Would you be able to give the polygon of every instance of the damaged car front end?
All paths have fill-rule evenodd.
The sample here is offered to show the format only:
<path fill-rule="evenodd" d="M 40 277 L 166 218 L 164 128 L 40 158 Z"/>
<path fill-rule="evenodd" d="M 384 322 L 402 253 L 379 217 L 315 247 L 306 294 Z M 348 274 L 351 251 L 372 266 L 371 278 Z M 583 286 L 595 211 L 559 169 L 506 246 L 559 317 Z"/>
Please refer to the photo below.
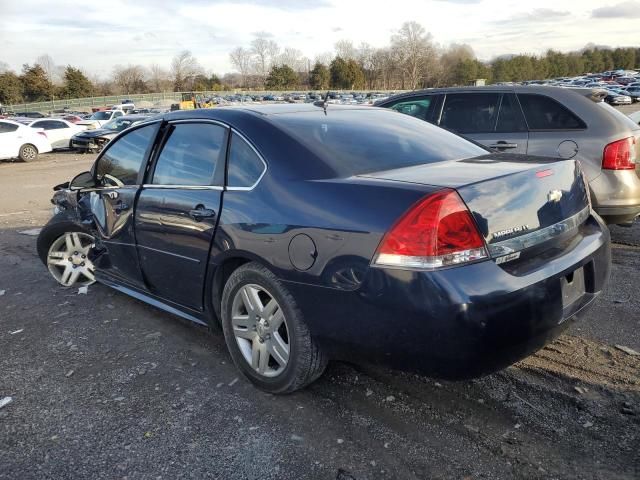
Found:
<path fill-rule="evenodd" d="M 112 120 L 105 124 L 102 128 L 85 130 L 75 135 L 71 138 L 69 148 L 83 152 L 99 152 L 115 137 L 121 132 L 132 126 L 149 118 L 149 115 L 126 115 Z"/>

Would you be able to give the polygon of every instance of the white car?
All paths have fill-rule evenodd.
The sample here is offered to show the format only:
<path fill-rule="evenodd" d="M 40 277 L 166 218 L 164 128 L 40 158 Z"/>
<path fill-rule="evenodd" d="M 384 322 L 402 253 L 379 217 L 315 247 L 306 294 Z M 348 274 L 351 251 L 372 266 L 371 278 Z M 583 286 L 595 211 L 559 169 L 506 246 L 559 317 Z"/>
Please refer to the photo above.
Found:
<path fill-rule="evenodd" d="M 50 118 L 48 119 L 41 119 L 31 122 L 29 126 L 32 128 L 40 128 L 44 130 L 49 141 L 53 149 L 66 148 L 70 148 L 70 141 L 73 136 L 82 131 L 86 130 L 86 126 L 75 124 L 62 119 L 56 119 Z"/>
<path fill-rule="evenodd" d="M 112 120 L 126 114 L 120 110 L 107 110 L 105 111 L 100 111 L 93 113 L 89 119 L 78 122 L 76 125 L 83 126 L 90 129 L 103 127 L 103 125 Z"/>
<path fill-rule="evenodd" d="M 9 120 L 0 120 L 0 159 L 9 159 L 18 158 L 26 162 L 36 160 L 39 153 L 46 153 L 52 150 L 51 145 L 47 138 L 46 134 L 43 129 L 38 129 L 16 122 Z"/>

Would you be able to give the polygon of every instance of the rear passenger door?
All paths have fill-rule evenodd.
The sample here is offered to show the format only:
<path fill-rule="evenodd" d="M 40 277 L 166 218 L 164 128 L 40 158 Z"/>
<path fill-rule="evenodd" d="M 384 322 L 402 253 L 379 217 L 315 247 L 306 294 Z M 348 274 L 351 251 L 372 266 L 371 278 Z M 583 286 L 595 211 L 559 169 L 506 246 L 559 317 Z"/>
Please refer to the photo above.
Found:
<path fill-rule="evenodd" d="M 18 125 L 0 121 L 0 159 L 17 157 L 21 143 L 19 142 Z"/>
<path fill-rule="evenodd" d="M 591 141 L 588 137 L 587 126 L 580 118 L 566 107 L 554 99 L 542 94 L 526 94 L 518 93 L 518 98 L 523 110 L 529 129 L 529 144 L 528 153 L 532 155 L 539 155 L 565 159 L 570 159 L 579 155 L 581 143 Z M 600 172 L 598 167 L 597 171 L 587 172 L 589 178 Z M 585 161 L 585 169 L 593 168 L 593 164 L 589 165 Z"/>
<path fill-rule="evenodd" d="M 53 148 L 65 148 L 69 147 L 69 140 L 71 135 L 69 132 L 70 130 L 67 124 L 58 120 L 38 120 L 29 125 L 33 128 L 43 128 L 52 147 Z"/>
<path fill-rule="evenodd" d="M 225 159 L 228 137 L 228 128 L 220 123 L 209 121 L 176 121 L 165 125 L 162 144 L 150 168 L 137 202 L 135 217 L 137 247 L 142 272 L 149 292 L 157 296 L 180 305 L 199 310 L 203 308 L 204 285 L 210 247 L 215 233 L 220 212 L 224 180 Z"/>
<path fill-rule="evenodd" d="M 527 153 L 528 133 L 522 113 L 514 94 L 495 92 L 470 92 L 468 93 L 452 93 L 445 96 L 439 126 L 501 152 L 520 153 Z"/>

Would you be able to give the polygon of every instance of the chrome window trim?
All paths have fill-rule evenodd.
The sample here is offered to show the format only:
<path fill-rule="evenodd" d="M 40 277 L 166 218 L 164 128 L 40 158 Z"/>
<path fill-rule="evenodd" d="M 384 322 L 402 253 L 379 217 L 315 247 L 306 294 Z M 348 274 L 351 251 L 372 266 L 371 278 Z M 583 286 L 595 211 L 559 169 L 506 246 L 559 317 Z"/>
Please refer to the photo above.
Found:
<path fill-rule="evenodd" d="M 150 189 L 171 189 L 194 190 L 214 190 L 223 191 L 224 187 L 220 186 L 202 185 L 171 185 L 149 184 L 143 184 L 141 188 Z"/>
<path fill-rule="evenodd" d="M 590 216 L 590 208 L 586 206 L 583 210 L 566 219 L 554 224 L 531 233 L 492 244 L 488 244 L 489 253 L 492 258 L 503 256 L 526 249 L 561 235 L 580 226 Z"/>
<path fill-rule="evenodd" d="M 230 126 L 220 121 L 211 119 L 206 119 L 192 118 L 190 119 L 184 119 L 168 120 L 168 123 L 172 125 L 173 124 L 197 123 L 203 123 L 214 124 L 222 127 L 228 130 Z"/>
<path fill-rule="evenodd" d="M 241 133 L 235 129 L 236 128 L 231 127 L 231 133 L 241 138 L 251 149 L 256 154 L 259 159 L 263 164 L 264 168 L 261 174 L 258 178 L 254 184 L 248 187 L 239 187 L 227 186 L 225 190 L 232 191 L 250 191 L 254 189 L 259 183 L 265 175 L 268 168 L 268 164 L 267 163 L 262 156 L 248 139 Z M 230 143 L 229 150 L 229 155 L 231 151 L 232 143 Z M 230 161 L 230 154 L 228 159 Z M 227 167 L 228 170 L 228 164 Z"/>

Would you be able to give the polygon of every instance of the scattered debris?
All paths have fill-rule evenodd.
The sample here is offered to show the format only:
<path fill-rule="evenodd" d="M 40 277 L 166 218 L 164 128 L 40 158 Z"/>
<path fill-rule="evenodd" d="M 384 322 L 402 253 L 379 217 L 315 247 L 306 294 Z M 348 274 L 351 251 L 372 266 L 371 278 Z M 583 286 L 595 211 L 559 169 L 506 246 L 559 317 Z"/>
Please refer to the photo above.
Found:
<path fill-rule="evenodd" d="M 344 440 L 340 438 L 338 438 L 337 441 L 338 444 L 343 444 L 344 442 Z"/>
<path fill-rule="evenodd" d="M 250 431 L 254 431 L 260 428 L 257 426 L 252 426 L 250 427 L 249 428 Z"/>
<path fill-rule="evenodd" d="M 516 429 L 517 429 L 521 428 L 521 424 L 517 423 L 514 425 L 515 430 Z"/>
<path fill-rule="evenodd" d="M 434 386 L 438 388 L 442 388 L 442 384 L 438 383 L 440 382 L 436 382 L 435 381 Z"/>
<path fill-rule="evenodd" d="M 224 384 L 222 383 L 218 383 L 216 386 L 216 388 L 221 388 Z"/>
<path fill-rule="evenodd" d="M 6 292 L 6 290 L 0 290 L 0 296 L 3 296 Z"/>
<path fill-rule="evenodd" d="M 290 438 L 294 441 L 303 441 L 303 437 L 293 434 L 292 434 Z"/>
<path fill-rule="evenodd" d="M 396 401 L 395 400 L 395 396 L 391 395 L 390 395 L 385 398 L 385 401 L 390 402 Z"/>
<path fill-rule="evenodd" d="M 239 379 L 238 377 L 234 378 L 228 385 L 230 387 L 231 387 L 237 383 Z"/>
<path fill-rule="evenodd" d="M 10 335 L 14 335 L 20 333 L 24 331 L 24 329 L 20 329 L 15 331 L 10 332 Z"/>
<path fill-rule="evenodd" d="M 390 447 L 390 442 L 385 442 L 384 444 L 384 448 L 387 449 Z"/>
<path fill-rule="evenodd" d="M 65 375 L 66 377 L 70 377 L 74 374 L 74 370 L 69 370 Z"/>
<path fill-rule="evenodd" d="M 465 424 L 464 427 L 470 431 L 475 433 L 479 433 L 480 429 L 477 427 L 471 425 Z"/>
<path fill-rule="evenodd" d="M 0 409 L 12 402 L 12 397 L 8 396 L 1 399 L 0 400 Z"/>
<path fill-rule="evenodd" d="M 640 352 L 638 352 L 626 346 L 620 345 L 615 345 L 615 348 L 622 351 L 627 354 L 633 356 L 640 356 Z"/>
<path fill-rule="evenodd" d="M 338 469 L 336 480 L 356 480 L 354 476 L 349 472 L 345 470 L 341 469 Z"/>
<path fill-rule="evenodd" d="M 144 438 L 151 438 L 153 435 L 153 433 L 149 431 L 148 431 L 144 433 Z"/>
<path fill-rule="evenodd" d="M 366 397 L 372 396 L 373 392 L 372 390 L 367 388 L 365 394 Z"/>
<path fill-rule="evenodd" d="M 583 424 L 584 429 L 585 428 L 589 428 L 593 426 L 593 423 L 589 421 L 588 421 Z"/>
<path fill-rule="evenodd" d="M 114 398 L 114 402 L 115 401 L 119 402 L 125 400 L 125 397 L 121 396 Z"/>
<path fill-rule="evenodd" d="M 583 387 L 576 386 L 575 385 L 574 390 L 580 394 L 585 394 L 588 390 L 587 388 Z"/>
<path fill-rule="evenodd" d="M 19 235 L 20 234 L 31 236 L 38 236 L 40 233 L 42 229 L 40 228 L 35 228 L 33 229 L 18 231 Z"/>
<path fill-rule="evenodd" d="M 144 338 L 148 340 L 154 339 L 158 338 L 162 336 L 162 333 L 160 332 L 156 332 L 152 333 L 146 334 Z"/>
<path fill-rule="evenodd" d="M 78 291 L 78 295 L 82 294 L 86 295 L 88 292 L 88 286 L 81 286 L 83 287 L 79 287 Z"/>

